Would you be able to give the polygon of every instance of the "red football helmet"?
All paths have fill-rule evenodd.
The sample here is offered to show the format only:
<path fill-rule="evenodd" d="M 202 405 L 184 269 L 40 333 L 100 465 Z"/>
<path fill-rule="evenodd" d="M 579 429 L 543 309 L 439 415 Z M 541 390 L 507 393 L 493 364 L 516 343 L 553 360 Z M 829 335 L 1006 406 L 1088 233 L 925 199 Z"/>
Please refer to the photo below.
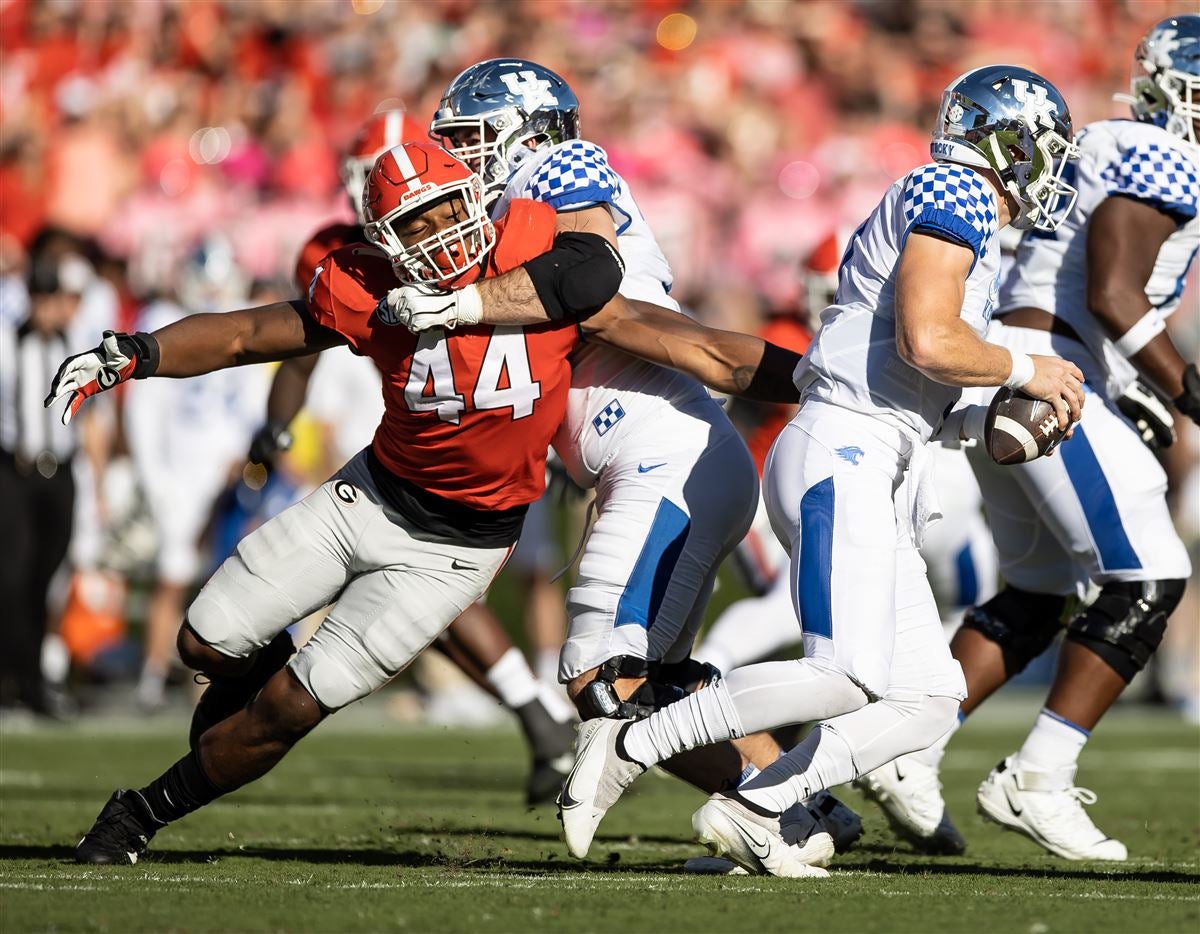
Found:
<path fill-rule="evenodd" d="M 478 279 L 481 261 L 495 244 L 496 234 L 485 207 L 485 188 L 481 178 L 446 150 L 430 142 L 410 142 L 390 149 L 376 161 L 367 179 L 362 201 L 366 237 L 386 253 L 399 280 L 451 289 Z M 462 204 L 462 219 L 406 247 L 395 229 L 403 219 L 423 213 L 435 204 L 457 198 Z"/>
<path fill-rule="evenodd" d="M 363 190 L 367 176 L 378 157 L 388 150 L 405 142 L 422 141 L 428 139 L 422 129 L 403 110 L 388 110 L 373 115 L 362 126 L 344 157 L 341 166 L 341 179 L 360 223 L 365 223 L 361 209 Z"/>

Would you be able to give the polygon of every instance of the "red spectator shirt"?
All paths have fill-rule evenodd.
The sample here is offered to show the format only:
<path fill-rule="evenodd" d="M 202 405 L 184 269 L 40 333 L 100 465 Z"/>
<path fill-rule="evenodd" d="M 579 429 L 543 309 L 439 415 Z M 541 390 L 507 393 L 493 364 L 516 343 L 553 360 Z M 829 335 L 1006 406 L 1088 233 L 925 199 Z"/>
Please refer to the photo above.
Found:
<path fill-rule="evenodd" d="M 578 342 L 578 329 L 572 321 L 524 327 L 481 325 L 449 331 L 435 328 L 416 336 L 392 320 L 385 297 L 398 283 L 387 258 L 373 246 L 351 245 L 336 250 L 317 265 L 307 304 L 316 322 L 341 334 L 355 351 L 374 360 L 382 375 L 385 412 L 372 443 L 374 454 L 387 470 L 426 492 L 475 510 L 501 510 L 528 505 L 544 492 L 546 450 L 564 415 L 571 368 L 567 358 Z M 497 225 L 497 243 L 488 256 L 484 277 L 501 274 L 552 248 L 556 219 L 554 208 L 538 202 L 517 199 Z"/>

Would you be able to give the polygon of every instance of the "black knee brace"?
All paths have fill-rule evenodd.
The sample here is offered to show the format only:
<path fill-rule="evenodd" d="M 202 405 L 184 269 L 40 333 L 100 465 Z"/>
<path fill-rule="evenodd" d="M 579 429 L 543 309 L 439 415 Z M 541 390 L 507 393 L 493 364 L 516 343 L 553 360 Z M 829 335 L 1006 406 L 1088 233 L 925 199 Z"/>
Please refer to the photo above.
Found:
<path fill-rule="evenodd" d="M 580 712 L 585 720 L 606 717 L 621 719 L 643 719 L 655 711 L 682 698 L 685 694 L 718 678 L 721 673 L 712 666 L 689 659 L 681 662 L 668 664 L 651 662 L 631 656 L 617 656 L 606 661 L 600 666 L 595 679 L 585 687 L 578 697 Z M 642 677 L 648 679 L 626 700 L 622 701 L 617 695 L 614 684 L 616 678 L 631 678 Z"/>
<path fill-rule="evenodd" d="M 1068 603 L 1068 597 L 1030 592 L 1006 585 L 991 599 L 982 605 L 969 608 L 964 617 L 963 628 L 976 631 L 998 645 L 1002 652 L 1007 677 L 1014 677 L 1047 648 L 1061 629 L 1061 617 Z"/>
<path fill-rule="evenodd" d="M 1169 617 L 1182 598 L 1186 585 L 1185 579 L 1136 582 L 1115 582 L 1104 585 L 1094 603 L 1068 623 L 1067 639 L 1085 646 L 1101 658 L 1128 683 L 1146 665 L 1163 638 Z"/>

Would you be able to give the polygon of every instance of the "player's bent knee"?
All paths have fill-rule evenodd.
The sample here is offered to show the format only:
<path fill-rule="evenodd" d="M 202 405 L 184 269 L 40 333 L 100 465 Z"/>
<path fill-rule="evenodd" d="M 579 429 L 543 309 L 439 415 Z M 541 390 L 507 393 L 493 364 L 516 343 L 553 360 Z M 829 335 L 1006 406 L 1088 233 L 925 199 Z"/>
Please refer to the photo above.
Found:
<path fill-rule="evenodd" d="M 177 648 L 180 658 L 184 665 L 196 671 L 220 674 L 233 673 L 226 670 L 232 667 L 240 667 L 246 664 L 247 660 L 234 658 L 223 653 L 205 642 L 196 632 L 186 617 L 177 635 Z"/>
<path fill-rule="evenodd" d="M 1185 579 L 1133 582 L 1112 582 L 1104 585 L 1094 603 L 1068 624 L 1067 639 L 1085 646 L 1101 658 L 1128 683 L 1148 662 L 1163 639 L 1169 617 L 1181 600 L 1186 587 Z"/>
<path fill-rule="evenodd" d="M 1007 677 L 1013 677 L 1047 649 L 1062 627 L 1061 618 L 1067 604 L 1067 596 L 1035 593 L 1010 586 L 1003 588 L 986 603 L 968 609 L 963 620 L 963 628 L 978 632 L 1001 649 Z"/>

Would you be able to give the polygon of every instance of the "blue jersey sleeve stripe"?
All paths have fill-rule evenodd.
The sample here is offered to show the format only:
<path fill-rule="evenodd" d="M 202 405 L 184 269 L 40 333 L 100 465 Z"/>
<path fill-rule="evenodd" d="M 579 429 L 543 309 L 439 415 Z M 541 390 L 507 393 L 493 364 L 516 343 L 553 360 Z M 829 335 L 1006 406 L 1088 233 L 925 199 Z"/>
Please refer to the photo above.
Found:
<path fill-rule="evenodd" d="M 977 260 L 983 245 L 983 236 L 980 230 L 968 221 L 953 212 L 938 208 L 926 208 L 913 218 L 909 225 L 908 232 L 925 230 L 952 240 L 970 249 Z"/>

